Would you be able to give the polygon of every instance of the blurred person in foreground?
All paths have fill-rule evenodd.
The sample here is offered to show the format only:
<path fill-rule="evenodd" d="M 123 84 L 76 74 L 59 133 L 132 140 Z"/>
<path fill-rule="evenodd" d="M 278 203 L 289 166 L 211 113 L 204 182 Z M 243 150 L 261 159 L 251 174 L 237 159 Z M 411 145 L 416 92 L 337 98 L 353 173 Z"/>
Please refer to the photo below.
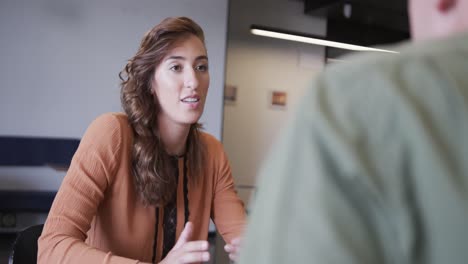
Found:
<path fill-rule="evenodd" d="M 276 147 L 261 171 L 258 193 L 255 201 L 240 256 L 240 264 L 293 263 L 468 263 L 468 0 L 410 0 L 409 8 L 411 20 L 413 42 L 397 47 L 398 55 L 366 55 L 350 62 L 331 66 L 316 79 L 308 90 L 283 138 Z"/>

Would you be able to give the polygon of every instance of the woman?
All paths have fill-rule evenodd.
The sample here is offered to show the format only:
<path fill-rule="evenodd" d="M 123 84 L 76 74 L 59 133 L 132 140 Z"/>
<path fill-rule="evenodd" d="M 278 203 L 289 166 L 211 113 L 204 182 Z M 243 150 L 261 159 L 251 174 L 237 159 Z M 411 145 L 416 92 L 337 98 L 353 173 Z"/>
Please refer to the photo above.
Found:
<path fill-rule="evenodd" d="M 122 80 L 121 99 L 125 114 L 113 113 L 102 115 L 92 123 L 83 137 L 53 204 L 39 241 L 38 263 L 137 263 L 141 262 L 162 263 L 194 263 L 209 260 L 207 237 L 210 217 L 214 221 L 218 230 L 228 244 L 226 248 L 232 259 L 236 257 L 241 233 L 245 224 L 244 207 L 235 192 L 229 164 L 221 144 L 214 137 L 200 131 L 199 119 L 203 111 L 209 84 L 208 60 L 202 29 L 189 18 L 167 18 L 152 29 L 144 36 L 137 54 L 130 60 L 120 75 Z"/>

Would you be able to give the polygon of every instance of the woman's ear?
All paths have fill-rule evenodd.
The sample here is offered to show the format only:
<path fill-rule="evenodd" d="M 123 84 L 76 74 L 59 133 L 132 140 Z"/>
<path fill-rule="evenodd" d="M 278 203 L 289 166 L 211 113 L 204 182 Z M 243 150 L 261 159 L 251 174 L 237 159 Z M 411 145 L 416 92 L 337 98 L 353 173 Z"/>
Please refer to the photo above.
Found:
<path fill-rule="evenodd" d="M 155 88 L 155 83 L 153 79 L 150 83 L 149 88 L 149 92 L 154 96 L 156 95 Z"/>

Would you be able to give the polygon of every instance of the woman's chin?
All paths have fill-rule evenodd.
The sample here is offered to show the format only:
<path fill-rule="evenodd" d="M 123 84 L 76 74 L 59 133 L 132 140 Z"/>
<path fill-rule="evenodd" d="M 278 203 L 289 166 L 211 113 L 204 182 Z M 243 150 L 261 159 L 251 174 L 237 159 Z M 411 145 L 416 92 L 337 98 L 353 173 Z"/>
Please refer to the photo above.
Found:
<path fill-rule="evenodd" d="M 199 120 L 201 118 L 197 117 L 199 118 L 192 118 L 184 120 L 183 124 L 184 123 L 188 125 L 191 125 L 196 124 Z"/>
<path fill-rule="evenodd" d="M 193 124 L 197 123 L 200 119 L 202 115 L 202 113 L 196 113 L 198 114 L 193 114 L 187 117 L 187 123 L 192 124 Z"/>

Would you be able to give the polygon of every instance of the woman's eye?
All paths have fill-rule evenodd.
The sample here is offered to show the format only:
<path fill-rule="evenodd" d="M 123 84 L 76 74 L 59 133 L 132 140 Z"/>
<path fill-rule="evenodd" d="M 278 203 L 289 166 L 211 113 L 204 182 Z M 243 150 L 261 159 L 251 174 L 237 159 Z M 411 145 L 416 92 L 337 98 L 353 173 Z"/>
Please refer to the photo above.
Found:
<path fill-rule="evenodd" d="M 206 65 L 198 65 L 196 68 L 196 70 L 203 72 L 207 71 L 208 70 L 208 66 Z"/>
<path fill-rule="evenodd" d="M 180 69 L 182 69 L 180 65 L 175 65 L 171 67 L 170 70 L 178 72 L 182 70 Z"/>

